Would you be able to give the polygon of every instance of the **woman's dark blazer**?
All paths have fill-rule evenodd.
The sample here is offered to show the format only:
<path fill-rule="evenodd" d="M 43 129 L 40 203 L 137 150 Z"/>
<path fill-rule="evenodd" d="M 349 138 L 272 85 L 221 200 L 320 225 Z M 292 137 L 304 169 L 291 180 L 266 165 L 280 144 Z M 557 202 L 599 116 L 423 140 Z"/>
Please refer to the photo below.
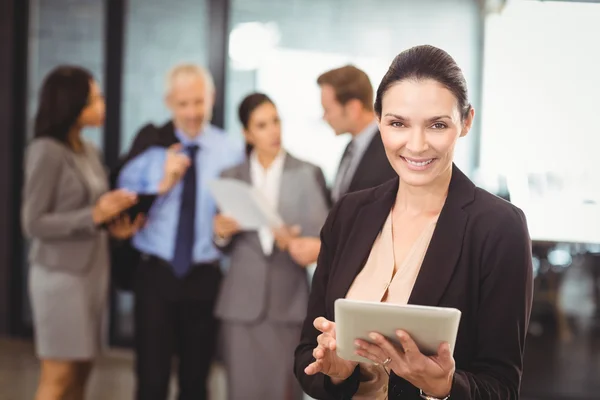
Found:
<path fill-rule="evenodd" d="M 462 313 L 454 354 L 456 369 L 450 399 L 505 400 L 518 399 L 522 372 L 523 354 L 531 308 L 533 287 L 531 245 L 524 213 L 515 206 L 475 186 L 457 167 L 454 165 L 447 199 L 439 216 L 438 222 L 409 300 L 409 304 L 450 307 L 458 308 Z M 313 320 L 320 316 L 334 321 L 334 300 L 344 297 L 369 256 L 371 248 L 395 201 L 399 180 L 397 178 L 380 186 L 346 195 L 332 209 L 321 232 L 322 246 L 313 280 L 306 319 L 304 323 L 300 343 L 295 352 L 295 374 L 306 393 L 317 399 L 351 399 L 359 384 L 360 366 L 344 383 L 334 386 L 326 375 L 307 376 L 303 370 L 314 360 L 312 354 L 319 333 L 313 326 Z M 403 379 L 392 373 L 389 382 L 389 399 L 420 399 L 419 390 Z"/>

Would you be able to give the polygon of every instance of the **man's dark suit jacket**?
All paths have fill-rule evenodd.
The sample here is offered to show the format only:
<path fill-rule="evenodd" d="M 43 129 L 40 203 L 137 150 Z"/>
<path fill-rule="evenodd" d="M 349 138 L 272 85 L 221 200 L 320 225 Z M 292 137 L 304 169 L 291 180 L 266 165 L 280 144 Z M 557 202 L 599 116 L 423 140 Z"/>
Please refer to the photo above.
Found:
<path fill-rule="evenodd" d="M 351 180 L 347 191 L 348 193 L 375 187 L 394 178 L 398 175 L 391 166 L 386 155 L 382 141 L 380 132 L 377 131 L 364 153 Z"/>
<path fill-rule="evenodd" d="M 448 196 L 442 211 L 408 303 L 432 306 L 454 307 L 462 311 L 462 315 L 454 355 L 456 367 L 451 395 L 452 399 L 503 400 L 518 399 L 522 371 L 523 353 L 531 308 L 533 286 L 531 244 L 524 215 L 521 210 L 507 202 L 477 187 L 454 165 Z M 359 386 L 360 365 L 349 379 L 335 387 L 326 375 L 307 376 L 303 371 L 313 360 L 312 351 L 316 347 L 318 332 L 313 326 L 314 319 L 321 316 L 334 321 L 334 300 L 344 297 L 369 256 L 371 248 L 394 203 L 399 182 L 397 178 L 378 187 L 350 194 L 342 198 L 332 210 L 321 232 L 322 247 L 312 285 L 307 314 L 300 341 L 295 353 L 295 373 L 306 393 L 317 399 L 350 399 Z M 389 399 L 419 399 L 419 391 L 408 382 L 392 373 L 389 382 Z"/>
<path fill-rule="evenodd" d="M 116 168 L 111 171 L 110 178 L 110 182 L 112 189 L 116 188 L 116 184 L 119 173 L 125 164 L 145 151 L 152 146 L 169 147 L 179 141 L 175 134 L 174 124 L 170 121 L 159 128 L 152 124 L 146 125 L 137 133 L 129 152 L 121 158 Z M 140 261 L 140 253 L 131 245 L 131 239 L 122 241 L 118 240 L 111 240 L 111 272 L 112 280 L 116 287 L 122 290 L 132 291 L 136 268 Z"/>

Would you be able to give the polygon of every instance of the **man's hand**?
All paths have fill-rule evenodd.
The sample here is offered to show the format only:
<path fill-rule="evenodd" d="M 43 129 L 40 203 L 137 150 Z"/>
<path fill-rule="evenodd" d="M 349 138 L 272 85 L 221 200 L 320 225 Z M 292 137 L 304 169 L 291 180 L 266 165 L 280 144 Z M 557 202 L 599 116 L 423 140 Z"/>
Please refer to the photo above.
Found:
<path fill-rule="evenodd" d="M 168 148 L 164 169 L 164 176 L 159 185 L 159 194 L 162 195 L 169 191 L 180 181 L 191 164 L 191 161 L 187 155 L 181 153 L 182 146 L 179 142 L 173 145 Z"/>

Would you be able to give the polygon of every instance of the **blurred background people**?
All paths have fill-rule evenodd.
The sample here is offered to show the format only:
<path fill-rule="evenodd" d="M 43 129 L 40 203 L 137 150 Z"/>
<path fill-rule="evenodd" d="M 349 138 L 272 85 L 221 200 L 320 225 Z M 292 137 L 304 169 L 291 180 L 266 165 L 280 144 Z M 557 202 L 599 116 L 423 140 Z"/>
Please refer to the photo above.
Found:
<path fill-rule="evenodd" d="M 162 132 L 175 142 L 168 147 L 153 145 L 125 164 L 118 177 L 118 186 L 139 193 L 159 195 L 150 210 L 144 228 L 133 237 L 133 245 L 141 254 L 141 260 L 134 281 L 135 307 L 135 342 L 137 387 L 136 398 L 140 400 L 167 400 L 172 356 L 178 355 L 178 387 L 180 400 L 202 400 L 208 398 L 206 383 L 216 346 L 217 324 L 213 311 L 221 276 L 219 263 L 220 253 L 214 245 L 212 220 L 217 209 L 206 185 L 210 180 L 218 177 L 222 171 L 239 163 L 243 158 L 243 150 L 237 147 L 224 135 L 207 126 L 207 104 L 212 93 L 207 71 L 197 66 L 185 64 L 173 67 L 168 76 L 166 103 L 172 114 L 172 122 L 167 124 Z"/>
<path fill-rule="evenodd" d="M 385 156 L 385 152 L 373 107 L 373 88 L 369 78 L 365 72 L 352 65 L 347 65 L 323 73 L 318 77 L 317 82 L 321 90 L 321 102 L 323 110 L 323 119 L 327 122 L 337 135 L 350 134 L 351 139 L 343 153 L 331 192 L 331 199 L 333 203 L 337 202 L 344 194 L 377 186 L 394 178 L 396 174 Z M 316 261 L 320 247 L 320 240 L 316 237 L 305 236 L 296 238 L 290 242 L 290 253 L 297 262 L 303 265 L 307 265 Z"/>
<path fill-rule="evenodd" d="M 323 119 L 327 122 L 337 135 L 348 134 L 352 136 L 343 154 L 333 187 L 331 197 L 333 202 L 337 202 L 345 193 L 352 192 L 377 186 L 395 177 L 394 171 L 387 160 L 373 107 L 373 88 L 369 78 L 365 72 L 352 65 L 348 65 L 322 73 L 317 80 L 321 90 L 321 102 L 323 110 Z"/>
<path fill-rule="evenodd" d="M 293 352 L 298 340 L 308 300 L 309 284 L 305 266 L 295 262 L 287 252 L 287 244 L 291 236 L 301 233 L 316 237 L 328 213 L 325 182 L 321 169 L 289 154 L 282 146 L 280 117 L 273 101 L 263 93 L 255 93 L 244 98 L 240 105 L 238 114 L 248 146 L 249 157 L 244 163 L 223 172 L 222 177 L 237 179 L 249 183 L 261 193 L 271 206 L 278 211 L 287 226 L 275 229 L 265 227 L 255 231 L 242 231 L 235 220 L 222 214 L 217 215 L 214 222 L 215 240 L 232 259 L 223 283 L 216 307 L 216 314 L 223 322 L 224 357 L 228 382 L 228 396 L 229 400 L 302 399 L 302 392 L 292 373 Z"/>
<path fill-rule="evenodd" d="M 211 132 L 219 134 L 225 134 L 224 130 L 212 124 L 211 121 L 216 93 L 212 76 L 206 69 L 200 66 L 192 64 L 182 63 L 170 70 L 166 77 L 167 91 L 165 99 L 166 103 L 171 105 L 169 108 L 173 114 L 173 119 L 158 127 L 151 123 L 144 126 L 136 133 L 133 142 L 125 160 L 126 161 L 144 152 L 148 147 L 163 143 L 175 143 L 177 140 L 174 127 L 175 121 L 182 126 L 186 126 L 192 130 L 201 128 L 203 132 Z M 182 74 L 195 74 L 201 76 L 205 94 L 202 98 L 196 98 L 197 103 L 189 103 L 184 107 L 173 107 L 174 104 L 169 100 L 170 88 L 175 78 Z M 180 89 L 192 92 L 199 89 L 193 85 L 189 85 Z"/>
<path fill-rule="evenodd" d="M 174 118 L 159 126 L 149 122 L 137 131 L 128 152 L 120 158 L 118 164 L 111 172 L 111 185 L 116 188 L 118 177 L 124 165 L 147 150 L 152 147 L 162 147 L 166 148 L 179 142 L 176 132 L 176 125 L 183 127 L 189 131 L 201 130 L 209 135 L 226 135 L 225 131 L 211 124 L 215 94 L 214 82 L 210 73 L 203 67 L 194 64 L 182 63 L 170 69 L 166 77 L 166 88 L 164 100 Z M 112 257 L 115 265 L 113 277 L 116 286 L 120 289 L 132 292 L 138 266 L 140 261 L 140 253 L 131 242 L 120 242 L 119 247 L 113 246 Z M 171 96 L 171 89 L 176 78 L 184 75 L 198 77 L 200 79 L 193 79 L 191 84 L 180 85 L 178 89 L 181 96 L 187 96 L 186 104 L 176 104 Z M 197 96 L 198 92 L 204 92 L 203 96 Z"/>
<path fill-rule="evenodd" d="M 41 362 L 41 374 L 36 400 L 83 399 L 87 380 L 94 360 L 104 341 L 104 320 L 107 303 L 109 277 L 108 236 L 104 226 L 116 237 L 125 238 L 134 233 L 141 224 L 141 219 L 132 223 L 118 214 L 136 202 L 136 195 L 123 190 L 108 191 L 107 175 L 98 149 L 81 138 L 81 129 L 90 126 L 100 126 L 104 119 L 104 100 L 97 83 L 88 71 L 75 66 L 60 66 L 47 75 L 40 93 L 38 110 L 35 119 L 35 138 L 28 147 L 26 159 L 22 209 L 22 223 L 25 234 L 31 239 L 29 289 L 34 321 L 36 350 Z"/>

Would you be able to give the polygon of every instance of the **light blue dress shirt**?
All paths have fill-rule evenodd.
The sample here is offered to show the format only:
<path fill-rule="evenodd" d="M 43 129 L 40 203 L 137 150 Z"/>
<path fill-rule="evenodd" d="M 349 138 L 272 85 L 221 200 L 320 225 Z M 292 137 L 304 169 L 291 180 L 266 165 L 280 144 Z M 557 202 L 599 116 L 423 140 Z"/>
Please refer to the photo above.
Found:
<path fill-rule="evenodd" d="M 218 178 L 222 171 L 241 163 L 244 158 L 243 146 L 236 144 L 217 128 L 209 125 L 193 140 L 176 130 L 176 134 L 184 147 L 195 144 L 200 146 L 196 156 L 197 180 L 197 202 L 195 228 L 195 243 L 193 251 L 193 263 L 211 262 L 220 258 L 220 253 L 213 243 L 213 219 L 216 212 L 216 205 L 209 191 L 207 183 Z M 172 190 L 157 199 L 149 212 L 145 227 L 134 236 L 132 243 L 140 252 L 156 256 L 167 261 L 173 260 L 183 182 L 179 182 Z M 142 194 L 150 194 L 157 193 L 159 184 L 163 178 L 167 149 L 162 147 L 151 147 L 125 165 L 118 177 L 118 186 Z"/>

